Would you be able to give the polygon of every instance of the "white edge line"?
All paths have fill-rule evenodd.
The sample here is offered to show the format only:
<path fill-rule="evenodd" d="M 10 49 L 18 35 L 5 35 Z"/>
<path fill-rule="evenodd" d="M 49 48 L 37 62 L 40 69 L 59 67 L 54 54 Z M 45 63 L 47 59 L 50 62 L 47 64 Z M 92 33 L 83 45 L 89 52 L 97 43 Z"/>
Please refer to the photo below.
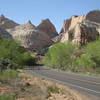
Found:
<path fill-rule="evenodd" d="M 100 76 L 96 76 L 94 75 L 90 76 L 91 74 L 90 75 L 86 74 L 85 75 L 80 73 L 77 73 L 77 74 L 73 72 L 68 72 L 64 71 L 66 72 L 61 71 L 54 69 L 56 70 L 53 69 L 49 69 L 57 72 L 59 72 L 67 74 L 72 74 L 84 77 L 88 77 L 93 78 L 100 79 Z M 47 68 L 46 66 L 45 68 Z"/>
<path fill-rule="evenodd" d="M 100 94 L 100 92 L 98 91 L 97 91 L 90 89 L 86 88 L 76 85 L 66 82 L 63 82 L 56 79 L 49 78 L 40 74 L 38 74 L 35 72 L 32 73 L 35 74 L 39 76 L 50 80 L 55 81 L 59 83 L 61 83 L 65 85 L 73 86 L 79 88 L 93 92 Z"/>

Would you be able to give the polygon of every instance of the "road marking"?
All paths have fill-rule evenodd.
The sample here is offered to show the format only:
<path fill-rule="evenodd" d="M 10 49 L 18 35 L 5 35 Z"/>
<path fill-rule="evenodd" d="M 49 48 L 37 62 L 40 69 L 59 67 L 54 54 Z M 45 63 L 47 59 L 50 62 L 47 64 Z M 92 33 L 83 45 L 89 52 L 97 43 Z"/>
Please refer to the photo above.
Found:
<path fill-rule="evenodd" d="M 73 76 L 68 75 L 71 76 L 68 78 L 67 76 L 67 79 L 72 79 L 78 81 L 76 80 L 83 82 L 92 83 L 90 84 L 100 85 L 100 83 L 98 82 L 86 80 L 82 80 L 77 78 L 77 79 L 72 77 Z M 63 73 L 68 74 L 66 72 Z M 54 73 L 51 74 L 56 75 Z M 59 72 L 57 71 L 56 71 L 57 73 Z M 61 72 L 60 72 L 60 73 L 64 74 Z M 53 71 L 54 71 L 54 70 L 53 69 Z M 74 73 L 73 72 L 73 74 L 74 74 Z"/>
<path fill-rule="evenodd" d="M 35 74 L 41 77 L 45 78 L 49 80 L 55 81 L 59 83 L 63 83 L 62 84 L 71 86 L 79 88 L 85 90 L 90 91 L 95 93 L 100 94 L 100 92 L 98 91 L 93 90 L 88 88 L 86 88 L 76 85 L 66 82 L 63 82 L 56 79 L 50 78 L 40 74 L 35 73 L 37 72 L 32 72 Z"/>
<path fill-rule="evenodd" d="M 70 79 L 76 80 L 89 83 L 97 85 L 100 85 L 100 83 L 92 81 L 86 80 L 77 79 L 70 77 Z"/>
<path fill-rule="evenodd" d="M 69 75 L 72 74 L 78 76 L 87 77 L 91 78 L 100 79 L 100 78 L 99 74 L 98 76 L 95 76 L 91 75 L 91 76 L 87 74 L 79 73 L 75 74 L 77 73 L 71 72 L 62 71 L 60 70 L 61 71 L 54 69 L 49 69 L 51 70 L 62 73 L 69 74 Z"/>
<path fill-rule="evenodd" d="M 82 82 L 86 82 L 91 84 L 94 84 L 94 85 L 100 85 L 100 83 L 99 82 L 95 82 L 96 81 L 82 80 L 77 78 L 77 79 L 70 76 L 70 78 L 67 77 L 68 79 L 72 79 L 77 81 L 77 80 Z M 71 74 L 75 74 L 75 73 L 71 73 Z M 87 77 L 91 77 L 91 76 L 87 76 Z M 63 73 L 67 74 L 66 72 Z M 61 71 L 60 73 L 62 73 Z M 77 74 L 79 76 L 79 74 Z M 58 72 L 58 71 L 55 71 Z M 45 70 L 45 69 L 44 69 Z M 54 70 L 53 71 L 54 71 Z M 69 74 L 69 73 L 68 73 Z M 94 78 L 95 78 L 95 77 Z"/>
<path fill-rule="evenodd" d="M 92 83 L 90 84 L 100 85 L 100 83 L 92 81 L 87 80 L 83 80 L 74 78 L 71 76 L 66 78 L 68 79 L 72 79 L 78 81 L 76 80 L 83 82 Z M 54 73 L 51 74 L 56 75 Z"/>

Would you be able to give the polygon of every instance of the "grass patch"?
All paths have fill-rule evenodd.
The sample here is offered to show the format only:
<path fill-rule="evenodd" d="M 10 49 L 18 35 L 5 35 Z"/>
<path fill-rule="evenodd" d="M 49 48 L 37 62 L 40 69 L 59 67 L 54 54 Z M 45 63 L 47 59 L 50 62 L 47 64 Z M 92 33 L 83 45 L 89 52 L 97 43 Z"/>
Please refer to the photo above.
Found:
<path fill-rule="evenodd" d="M 92 70 L 92 73 L 100 75 L 100 68 L 96 68 L 95 70 Z"/>
<path fill-rule="evenodd" d="M 16 100 L 15 95 L 13 94 L 4 94 L 0 95 L 0 100 Z"/>
<path fill-rule="evenodd" d="M 51 93 L 59 93 L 59 88 L 55 86 L 48 86 L 47 89 L 48 92 Z"/>
<path fill-rule="evenodd" d="M 18 75 L 17 71 L 9 69 L 7 70 L 3 70 L 5 71 L 0 72 L 0 81 L 7 81 L 5 80 L 15 79 Z"/>

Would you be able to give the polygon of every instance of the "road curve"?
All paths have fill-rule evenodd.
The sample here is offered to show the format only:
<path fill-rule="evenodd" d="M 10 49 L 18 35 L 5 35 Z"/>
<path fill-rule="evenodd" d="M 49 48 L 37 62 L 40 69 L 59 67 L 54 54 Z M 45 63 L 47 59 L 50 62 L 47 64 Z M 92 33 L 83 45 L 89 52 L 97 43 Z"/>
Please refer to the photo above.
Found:
<path fill-rule="evenodd" d="M 60 83 L 61 83 L 70 87 L 71 88 L 75 89 L 76 90 L 86 92 L 88 94 L 89 94 L 100 97 L 100 78 L 98 77 L 89 76 L 85 75 L 76 74 L 64 72 L 60 72 L 53 70 L 41 67 L 42 68 L 37 69 L 39 68 L 32 69 L 34 70 L 30 69 L 32 70 L 28 70 L 26 71 L 30 74 L 34 74 L 47 79 Z"/>

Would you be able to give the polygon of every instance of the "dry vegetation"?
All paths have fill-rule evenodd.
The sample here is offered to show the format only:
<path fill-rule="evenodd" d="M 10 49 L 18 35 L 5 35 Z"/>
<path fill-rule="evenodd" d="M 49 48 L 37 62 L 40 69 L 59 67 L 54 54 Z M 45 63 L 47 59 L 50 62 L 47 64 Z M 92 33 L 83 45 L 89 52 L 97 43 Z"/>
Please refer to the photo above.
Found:
<path fill-rule="evenodd" d="M 12 98 L 10 97 L 12 99 L 5 98 L 7 99 L 1 99 L 4 100 L 85 100 L 81 98 L 83 98 L 80 94 L 75 91 L 73 91 L 67 87 L 64 86 L 57 83 L 56 83 L 49 81 L 48 81 L 43 78 L 41 78 L 34 76 L 29 75 L 22 71 L 18 71 L 18 73 L 19 73 L 17 78 L 15 79 L 10 80 L 10 82 L 8 81 L 3 84 L 0 84 L 0 94 L 5 96 L 5 94 L 13 96 Z"/>

